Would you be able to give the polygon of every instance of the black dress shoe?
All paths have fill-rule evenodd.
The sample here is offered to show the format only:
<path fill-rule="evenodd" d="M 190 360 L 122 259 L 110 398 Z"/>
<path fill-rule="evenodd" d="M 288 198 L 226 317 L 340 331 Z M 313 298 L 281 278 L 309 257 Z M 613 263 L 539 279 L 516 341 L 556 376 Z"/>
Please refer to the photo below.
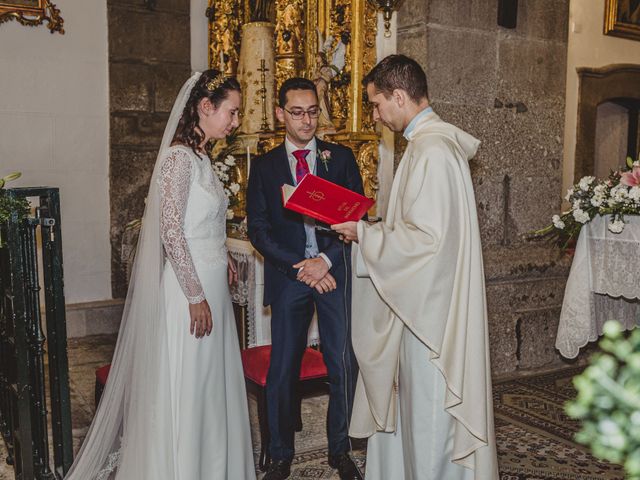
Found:
<path fill-rule="evenodd" d="M 284 480 L 290 476 L 291 461 L 283 460 L 272 462 L 262 480 Z"/>
<path fill-rule="evenodd" d="M 351 458 L 346 452 L 335 456 L 329 456 L 329 465 L 332 467 L 337 469 L 341 480 L 363 480 L 363 478 L 355 464 Z"/>

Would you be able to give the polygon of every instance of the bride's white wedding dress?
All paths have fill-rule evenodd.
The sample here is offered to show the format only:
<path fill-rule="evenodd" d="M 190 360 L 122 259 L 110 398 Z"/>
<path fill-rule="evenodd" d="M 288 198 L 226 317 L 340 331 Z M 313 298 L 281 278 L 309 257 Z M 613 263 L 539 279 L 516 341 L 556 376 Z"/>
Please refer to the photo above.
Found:
<path fill-rule="evenodd" d="M 160 231 L 167 257 L 161 281 L 163 295 L 167 337 L 166 380 L 169 385 L 173 438 L 174 474 L 166 477 L 185 480 L 244 479 L 255 478 L 245 387 L 233 311 L 227 283 L 226 216 L 228 202 L 221 183 L 213 172 L 208 157 L 198 156 L 189 147 L 173 146 L 167 152 L 162 164 L 160 177 L 161 209 Z M 212 312 L 213 328 L 211 335 L 198 339 L 189 332 L 190 320 L 188 302 L 196 303 L 206 299 Z"/>
<path fill-rule="evenodd" d="M 227 262 L 225 218 L 228 202 L 220 181 L 213 173 L 209 159 L 184 146 L 169 146 L 193 87 L 201 76 L 197 71 L 182 85 L 168 121 L 152 176 L 128 292 L 108 380 L 90 428 L 66 480 L 255 480 L 255 475 L 244 380 L 232 306 L 227 283 Z M 213 322 L 211 335 L 197 339 L 190 332 L 189 303 L 197 303 L 205 299 L 210 306 Z"/>

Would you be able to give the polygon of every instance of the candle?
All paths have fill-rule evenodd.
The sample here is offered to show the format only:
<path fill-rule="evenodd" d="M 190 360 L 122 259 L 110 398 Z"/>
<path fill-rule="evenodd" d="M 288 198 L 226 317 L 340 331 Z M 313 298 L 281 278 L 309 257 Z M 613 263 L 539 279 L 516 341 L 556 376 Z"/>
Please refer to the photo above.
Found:
<path fill-rule="evenodd" d="M 250 148 L 247 144 L 246 151 L 247 170 L 247 179 L 249 178 L 250 170 L 251 159 L 250 154 Z"/>
<path fill-rule="evenodd" d="M 220 51 L 220 72 L 224 73 L 224 55 L 222 51 Z"/>

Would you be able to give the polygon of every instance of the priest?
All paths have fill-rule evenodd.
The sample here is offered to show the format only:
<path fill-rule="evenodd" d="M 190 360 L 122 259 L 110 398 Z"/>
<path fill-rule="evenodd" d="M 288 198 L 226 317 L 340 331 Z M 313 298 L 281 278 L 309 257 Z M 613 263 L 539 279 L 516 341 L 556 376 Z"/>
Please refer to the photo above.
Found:
<path fill-rule="evenodd" d="M 408 144 L 395 176 L 386 213 L 381 223 L 349 222 L 332 226 L 344 240 L 359 242 L 353 250 L 353 267 L 352 339 L 360 370 L 349 434 L 355 437 L 368 437 L 366 480 L 397 478 L 416 480 L 497 480 L 498 475 L 493 417 L 487 317 L 481 244 L 474 195 L 468 162 L 475 154 L 480 142 L 460 129 L 441 120 L 429 105 L 426 76 L 417 62 L 403 55 L 392 55 L 382 60 L 362 81 L 373 109 L 373 117 L 395 132 L 403 132 Z"/>

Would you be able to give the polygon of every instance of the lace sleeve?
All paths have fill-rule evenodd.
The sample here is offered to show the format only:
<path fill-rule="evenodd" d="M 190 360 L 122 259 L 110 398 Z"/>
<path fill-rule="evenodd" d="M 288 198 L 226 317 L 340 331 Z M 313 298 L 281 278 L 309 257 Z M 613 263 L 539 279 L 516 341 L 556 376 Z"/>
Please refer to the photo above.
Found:
<path fill-rule="evenodd" d="M 187 153 L 179 150 L 174 150 L 167 157 L 162 166 L 160 178 L 161 206 L 161 214 L 160 227 L 162 241 L 167 255 L 173 267 L 182 289 L 189 302 L 193 305 L 206 299 L 194 266 L 190 251 L 184 235 L 183 228 L 192 172 L 192 165 Z"/>

